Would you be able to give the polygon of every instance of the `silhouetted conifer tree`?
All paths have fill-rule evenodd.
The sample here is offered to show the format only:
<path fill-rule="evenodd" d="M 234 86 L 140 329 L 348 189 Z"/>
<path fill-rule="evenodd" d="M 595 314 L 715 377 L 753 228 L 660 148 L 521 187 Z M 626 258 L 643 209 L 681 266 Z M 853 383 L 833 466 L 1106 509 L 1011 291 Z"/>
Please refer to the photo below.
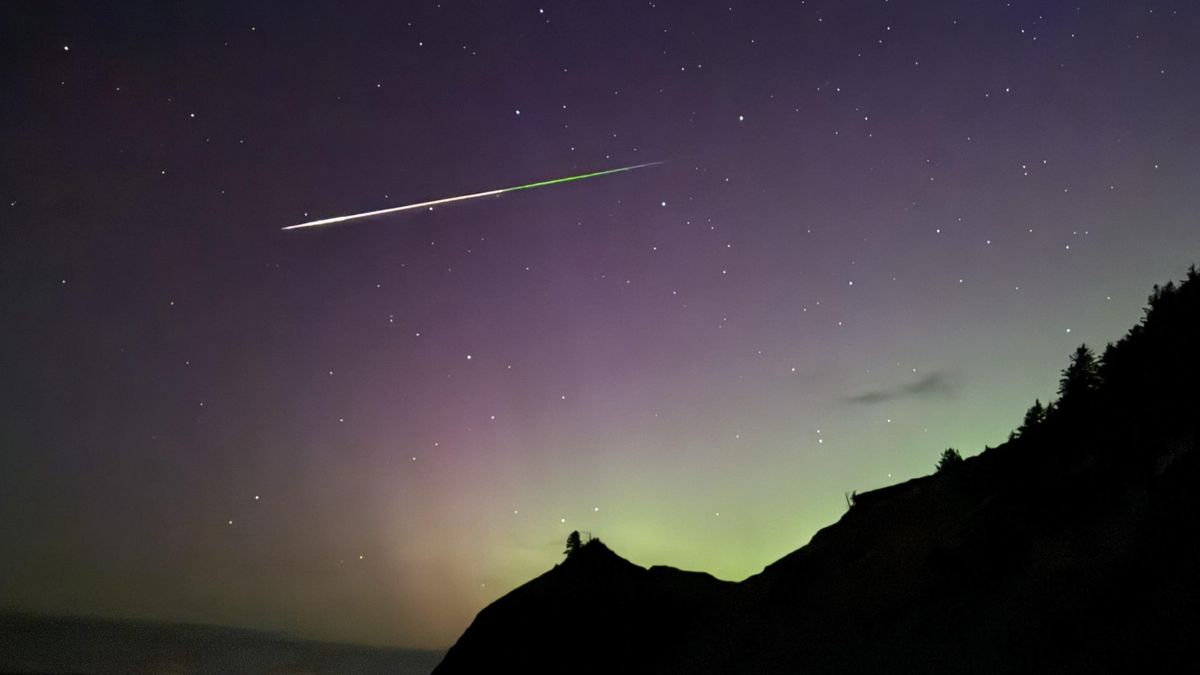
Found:
<path fill-rule="evenodd" d="M 1157 308 L 1161 306 L 1163 302 L 1167 300 L 1176 293 L 1177 288 L 1173 281 L 1169 281 L 1161 287 L 1156 284 L 1152 287 L 1152 292 L 1148 299 L 1148 306 L 1143 310 L 1147 317 Z M 1194 273 L 1194 268 L 1189 268 L 1189 274 Z"/>
<path fill-rule="evenodd" d="M 1081 344 L 1071 356 L 1069 366 L 1063 371 L 1059 387 L 1060 403 L 1080 401 L 1099 388 L 1100 382 L 1099 370 L 1096 358 L 1090 348 L 1085 344 Z"/>
<path fill-rule="evenodd" d="M 1021 426 L 1019 430 L 1020 434 L 1025 434 L 1039 426 L 1044 421 L 1047 411 L 1045 407 L 1041 404 L 1039 399 L 1035 399 L 1035 403 L 1026 412 Z"/>
<path fill-rule="evenodd" d="M 1116 345 L 1112 342 L 1108 342 L 1104 351 L 1099 358 L 1099 370 L 1102 380 L 1106 370 L 1109 366 L 1109 362 L 1114 359 L 1117 352 Z"/>
<path fill-rule="evenodd" d="M 569 556 L 575 553 L 580 549 L 582 545 L 580 533 L 577 531 L 572 531 L 568 536 L 566 542 L 566 549 L 564 552 L 565 555 Z"/>
<path fill-rule="evenodd" d="M 938 472 L 943 471 L 951 467 L 962 463 L 963 459 L 958 451 L 953 448 L 947 448 L 941 455 L 936 467 Z"/>

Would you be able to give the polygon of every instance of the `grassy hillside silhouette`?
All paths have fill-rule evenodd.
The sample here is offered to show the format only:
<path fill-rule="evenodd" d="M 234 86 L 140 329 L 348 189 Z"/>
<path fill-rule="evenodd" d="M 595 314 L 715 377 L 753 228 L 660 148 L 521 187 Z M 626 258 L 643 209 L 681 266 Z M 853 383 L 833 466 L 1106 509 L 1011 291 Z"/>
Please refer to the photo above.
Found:
<path fill-rule="evenodd" d="M 944 452 L 935 474 L 855 496 L 846 514 L 802 547 L 738 584 L 662 567 L 645 569 L 623 560 L 597 540 L 577 546 L 561 564 L 485 608 L 434 672 L 440 675 L 491 672 L 550 673 L 1043 672 L 1199 671 L 1200 657 L 1189 645 L 1200 632 L 1200 315 L 1200 274 L 1192 267 L 1183 282 L 1154 288 L 1143 318 L 1121 340 L 1098 353 L 1081 345 L 1063 371 L 1058 399 L 1045 406 L 1036 401 L 1008 442 L 964 459 L 956 452 Z"/>

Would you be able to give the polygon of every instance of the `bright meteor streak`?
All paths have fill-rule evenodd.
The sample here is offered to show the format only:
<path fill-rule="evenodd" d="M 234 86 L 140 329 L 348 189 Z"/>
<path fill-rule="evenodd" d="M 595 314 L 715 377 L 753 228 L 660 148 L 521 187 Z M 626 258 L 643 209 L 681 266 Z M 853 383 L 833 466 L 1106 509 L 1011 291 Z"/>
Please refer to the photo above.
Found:
<path fill-rule="evenodd" d="M 541 181 L 517 186 L 439 199 L 384 209 L 312 221 L 283 227 L 280 229 L 287 230 L 315 227 L 347 222 L 382 215 L 404 211 L 430 207 L 455 202 L 500 195 L 506 193 L 564 183 L 660 165 L 666 162 L 658 161 L 582 174 L 578 175 Z"/>

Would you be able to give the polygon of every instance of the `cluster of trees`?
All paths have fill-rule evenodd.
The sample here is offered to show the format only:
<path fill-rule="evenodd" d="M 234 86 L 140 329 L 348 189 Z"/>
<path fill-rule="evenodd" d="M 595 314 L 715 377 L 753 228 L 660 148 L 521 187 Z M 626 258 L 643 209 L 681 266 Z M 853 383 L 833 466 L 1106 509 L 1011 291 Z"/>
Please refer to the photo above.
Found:
<path fill-rule="evenodd" d="M 1076 411 L 1086 408 L 1102 385 L 1101 362 L 1087 344 L 1082 344 L 1069 356 L 1069 365 L 1062 371 L 1058 389 L 1059 399 L 1044 406 L 1038 398 L 1027 411 L 1021 425 L 1017 432 L 1017 436 L 1029 433 L 1040 426 L 1049 418 L 1059 414 L 1063 411 Z M 1110 342 L 1109 349 L 1113 347 Z"/>
<path fill-rule="evenodd" d="M 1057 400 L 1043 404 L 1038 398 L 1026 412 L 1019 428 L 1011 435 L 1010 440 L 1036 435 L 1047 425 L 1065 421 L 1076 422 L 1086 416 L 1109 410 L 1123 413 L 1121 417 L 1131 418 L 1136 409 L 1143 417 L 1148 410 L 1168 417 L 1180 411 L 1170 410 L 1169 406 L 1185 406 L 1187 401 L 1195 398 L 1194 380 L 1174 366 L 1168 353 L 1195 349 L 1200 330 L 1200 271 L 1193 265 L 1188 270 L 1186 279 L 1178 286 L 1173 282 L 1154 286 L 1141 322 L 1135 326 L 1118 343 L 1108 343 L 1100 357 L 1084 343 L 1075 349 L 1060 377 Z M 937 464 L 937 471 L 943 471 L 961 462 L 962 458 L 956 449 L 950 448 L 942 453 Z M 1150 392 L 1156 400 L 1151 402 L 1144 396 Z"/>
<path fill-rule="evenodd" d="M 1010 435 L 1010 440 L 1035 433 L 1048 419 L 1077 414 L 1088 408 L 1095 394 L 1102 385 L 1101 362 L 1086 344 L 1081 344 L 1070 356 L 1069 365 L 1062 372 L 1059 383 L 1058 400 L 1043 405 L 1039 399 L 1026 411 L 1021 426 Z M 964 462 L 961 454 L 955 448 L 947 448 L 940 456 L 936 466 L 939 473 Z"/>

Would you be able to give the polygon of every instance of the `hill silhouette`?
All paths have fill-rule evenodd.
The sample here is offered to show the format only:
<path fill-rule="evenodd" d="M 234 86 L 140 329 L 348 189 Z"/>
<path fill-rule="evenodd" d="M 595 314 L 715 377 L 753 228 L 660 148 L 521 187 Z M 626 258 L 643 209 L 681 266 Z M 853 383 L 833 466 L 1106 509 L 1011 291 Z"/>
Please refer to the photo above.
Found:
<path fill-rule="evenodd" d="M 491 672 L 550 673 L 630 673 L 959 672 L 1200 672 L 1200 655 L 1189 645 L 1200 632 L 1200 349 L 1200 274 L 1192 267 L 1183 283 L 1155 287 L 1142 321 L 1098 356 L 1082 345 L 1064 370 L 1059 399 L 1046 406 L 1037 401 L 1008 442 L 972 457 L 944 462 L 935 474 L 854 496 L 848 512 L 802 547 L 738 584 L 664 567 L 644 569 L 619 557 L 598 540 L 579 545 L 561 564 L 484 608 L 435 670 L 436 675 Z"/>

